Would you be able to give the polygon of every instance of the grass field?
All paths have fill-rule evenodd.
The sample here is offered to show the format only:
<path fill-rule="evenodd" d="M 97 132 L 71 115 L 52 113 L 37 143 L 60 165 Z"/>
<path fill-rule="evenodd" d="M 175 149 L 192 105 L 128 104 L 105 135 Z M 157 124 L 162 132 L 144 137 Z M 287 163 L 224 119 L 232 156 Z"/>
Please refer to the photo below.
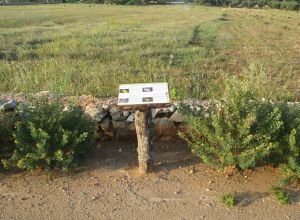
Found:
<path fill-rule="evenodd" d="M 275 10 L 224 9 L 215 7 L 191 6 L 186 5 L 176 6 L 116 6 L 78 4 L 74 5 L 12 6 L 0 6 L 0 91 L 27 92 L 36 92 L 42 90 L 50 90 L 63 94 L 90 94 L 103 97 L 116 95 L 119 83 L 158 81 L 169 81 L 173 98 L 189 97 L 204 98 L 214 93 L 221 93 L 225 79 L 232 75 L 238 75 L 238 80 L 245 81 L 254 88 L 258 88 L 264 96 L 273 96 L 290 95 L 292 99 L 299 99 L 300 95 L 300 13 Z"/>

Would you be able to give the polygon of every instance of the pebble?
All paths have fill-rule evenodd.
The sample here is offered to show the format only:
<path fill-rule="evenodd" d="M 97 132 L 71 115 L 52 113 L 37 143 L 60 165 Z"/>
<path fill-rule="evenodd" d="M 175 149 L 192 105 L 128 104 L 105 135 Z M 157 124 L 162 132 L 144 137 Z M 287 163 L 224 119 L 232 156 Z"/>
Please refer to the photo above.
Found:
<path fill-rule="evenodd" d="M 92 201 L 94 201 L 98 199 L 100 197 L 95 196 L 93 198 L 92 196 Z"/>
<path fill-rule="evenodd" d="M 189 174 L 193 174 L 194 172 L 195 171 L 191 169 L 190 171 L 189 169 Z"/>

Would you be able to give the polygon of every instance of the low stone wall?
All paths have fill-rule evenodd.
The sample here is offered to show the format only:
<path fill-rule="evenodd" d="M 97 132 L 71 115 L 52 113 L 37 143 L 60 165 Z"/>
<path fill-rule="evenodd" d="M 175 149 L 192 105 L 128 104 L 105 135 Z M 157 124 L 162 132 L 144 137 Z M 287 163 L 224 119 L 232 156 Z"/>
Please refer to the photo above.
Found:
<path fill-rule="evenodd" d="M 30 97 L 36 98 L 41 97 L 47 97 L 50 99 L 58 99 L 67 105 L 70 101 L 75 103 L 82 107 L 83 111 L 98 123 L 98 130 L 102 140 L 112 139 L 126 141 L 136 141 L 136 136 L 134 118 L 134 112 L 120 110 L 117 106 L 117 98 L 98 98 L 91 96 L 84 95 L 82 96 L 58 96 L 49 91 L 42 91 L 36 94 L 29 94 L 19 93 L 15 94 L 11 93 L 0 93 L 0 110 L 8 111 L 16 109 L 19 103 L 21 103 L 26 105 Z M 152 109 L 151 111 L 153 126 L 153 141 L 172 142 L 178 140 L 177 135 L 178 131 L 186 131 L 187 126 L 182 116 L 178 110 L 179 103 L 173 102 L 170 107 L 164 108 Z M 202 109 L 204 116 L 208 116 L 206 113 L 211 103 L 209 100 L 186 99 L 182 102 L 188 105 L 196 111 Z M 298 104 L 298 102 L 290 102 L 287 104 L 291 105 Z"/>
<path fill-rule="evenodd" d="M 27 104 L 29 96 L 39 97 L 46 96 L 50 99 L 58 98 L 60 100 L 65 103 L 72 101 L 80 105 L 85 113 L 97 121 L 101 139 L 105 140 L 110 139 L 126 141 L 136 141 L 136 136 L 134 118 L 134 112 L 120 110 L 116 105 L 117 103 L 117 98 L 98 98 L 91 96 L 70 96 L 58 97 L 49 91 L 43 91 L 36 94 L 28 95 L 23 93 L 13 94 L 5 93 L 0 95 L 0 109 L 7 111 L 15 109 L 19 103 Z M 178 103 L 174 102 L 167 108 L 152 109 L 151 111 L 153 126 L 153 141 L 174 142 L 177 138 L 177 132 L 186 128 L 182 115 L 178 111 Z M 191 104 L 195 106 L 203 105 L 203 101 L 191 100 L 186 100 Z"/>

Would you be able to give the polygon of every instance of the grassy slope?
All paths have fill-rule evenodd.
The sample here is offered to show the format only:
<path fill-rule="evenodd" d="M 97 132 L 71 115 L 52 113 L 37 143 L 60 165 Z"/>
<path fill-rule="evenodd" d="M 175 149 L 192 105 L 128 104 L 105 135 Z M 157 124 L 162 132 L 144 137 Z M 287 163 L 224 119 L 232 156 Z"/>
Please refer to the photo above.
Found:
<path fill-rule="evenodd" d="M 295 12 L 268 10 L 225 9 L 212 7 L 184 6 L 115 6 L 83 5 L 14 6 L 10 7 L 0 7 L 0 91 L 16 91 L 35 92 L 41 90 L 51 90 L 66 94 L 91 94 L 99 96 L 115 95 L 119 83 L 169 80 L 172 90 L 172 96 L 182 96 L 205 97 L 212 91 L 219 91 L 225 78 L 231 74 L 253 79 L 264 94 L 289 92 L 298 99 L 300 72 L 300 14 Z"/>

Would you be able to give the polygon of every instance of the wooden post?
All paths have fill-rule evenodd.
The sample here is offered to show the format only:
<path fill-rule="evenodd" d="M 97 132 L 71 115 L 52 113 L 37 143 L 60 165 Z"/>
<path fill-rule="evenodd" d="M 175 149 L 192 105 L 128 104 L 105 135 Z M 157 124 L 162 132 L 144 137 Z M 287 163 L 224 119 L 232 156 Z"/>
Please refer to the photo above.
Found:
<path fill-rule="evenodd" d="M 139 172 L 143 174 L 146 174 L 147 172 L 152 171 L 153 167 L 152 152 L 151 153 L 152 147 L 150 131 L 151 132 L 150 124 L 151 126 L 151 113 L 149 109 L 145 110 L 136 110 L 135 115 L 135 123 L 137 136 L 138 146 L 137 150 L 138 152 Z"/>

